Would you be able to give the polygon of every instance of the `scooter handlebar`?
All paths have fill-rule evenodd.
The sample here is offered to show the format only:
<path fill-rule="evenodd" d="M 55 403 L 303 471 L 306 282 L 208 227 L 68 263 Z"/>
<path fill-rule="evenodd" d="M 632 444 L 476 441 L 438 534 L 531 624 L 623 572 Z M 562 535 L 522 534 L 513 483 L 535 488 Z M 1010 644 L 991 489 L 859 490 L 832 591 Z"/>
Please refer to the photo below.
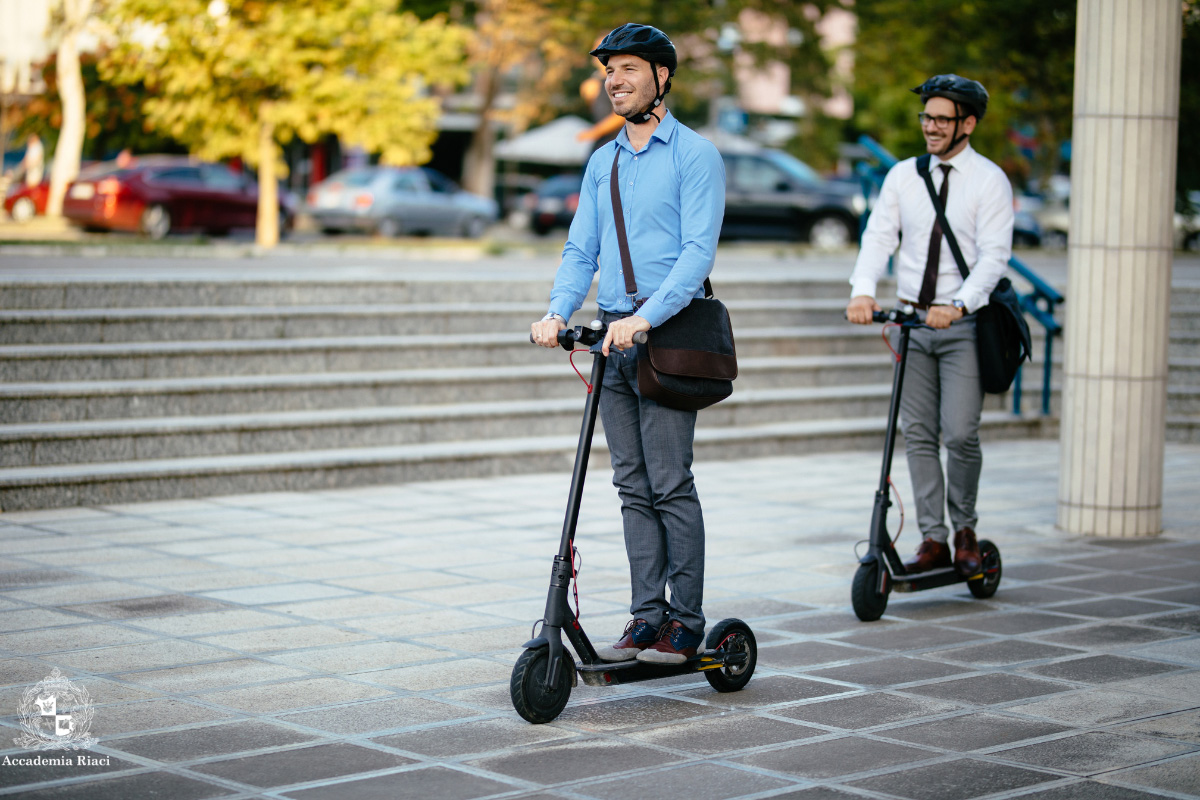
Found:
<path fill-rule="evenodd" d="M 874 311 L 872 315 L 872 321 L 878 323 L 891 323 L 924 327 L 915 309 L 907 305 L 885 311 Z M 843 318 L 848 320 L 848 316 L 844 311 Z"/>
<path fill-rule="evenodd" d="M 558 345 L 570 351 L 577 343 L 589 347 L 603 341 L 607 330 L 605 324 L 599 320 L 593 320 L 588 327 L 578 326 L 561 330 L 557 334 Z M 645 344 L 648 340 L 648 334 L 644 331 L 639 331 L 633 335 L 633 341 L 638 344 Z M 532 343 L 536 343 L 531 332 L 528 340 Z"/>

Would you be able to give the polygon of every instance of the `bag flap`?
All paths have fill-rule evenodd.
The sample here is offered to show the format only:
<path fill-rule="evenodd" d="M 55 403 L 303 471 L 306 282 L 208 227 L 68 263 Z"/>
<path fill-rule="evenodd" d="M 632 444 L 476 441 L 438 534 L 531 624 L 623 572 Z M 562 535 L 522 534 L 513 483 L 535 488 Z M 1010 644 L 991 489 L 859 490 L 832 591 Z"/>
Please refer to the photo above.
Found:
<path fill-rule="evenodd" d="M 738 373 L 736 355 L 720 354 L 702 350 L 667 348 L 652 345 L 647 348 L 651 365 L 660 372 L 672 375 L 723 380 L 734 380 Z"/>

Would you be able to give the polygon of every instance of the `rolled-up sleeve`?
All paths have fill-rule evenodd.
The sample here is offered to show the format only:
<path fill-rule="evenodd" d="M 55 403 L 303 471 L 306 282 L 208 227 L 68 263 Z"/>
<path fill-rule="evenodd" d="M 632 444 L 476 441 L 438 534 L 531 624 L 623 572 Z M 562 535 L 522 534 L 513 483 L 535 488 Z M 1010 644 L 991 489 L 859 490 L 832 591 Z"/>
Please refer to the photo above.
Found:
<path fill-rule="evenodd" d="M 653 326 L 660 325 L 686 307 L 696 295 L 713 268 L 725 207 L 725 177 L 724 162 L 716 147 L 707 141 L 682 156 L 680 166 L 680 256 L 662 284 L 641 307 L 638 313 Z"/>

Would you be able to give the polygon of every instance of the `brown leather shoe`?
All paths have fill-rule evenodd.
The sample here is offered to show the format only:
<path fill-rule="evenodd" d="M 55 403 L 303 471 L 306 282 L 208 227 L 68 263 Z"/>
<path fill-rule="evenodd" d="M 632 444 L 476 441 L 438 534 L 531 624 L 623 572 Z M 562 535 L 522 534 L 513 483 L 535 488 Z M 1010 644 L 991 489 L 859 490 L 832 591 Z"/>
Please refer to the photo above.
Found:
<path fill-rule="evenodd" d="M 903 564 L 908 572 L 923 572 L 939 568 L 949 567 L 952 565 L 949 548 L 946 543 L 927 538 L 922 541 L 915 556 Z"/>
<path fill-rule="evenodd" d="M 655 643 L 659 637 L 660 628 L 652 626 L 643 619 L 634 619 L 629 622 L 625 628 L 622 638 L 612 645 L 599 648 L 596 653 L 603 662 L 621 662 L 635 659 L 640 652 Z"/>
<path fill-rule="evenodd" d="M 969 527 L 964 527 L 954 535 L 954 567 L 959 574 L 968 577 L 978 575 L 981 568 L 981 560 L 975 532 Z"/>

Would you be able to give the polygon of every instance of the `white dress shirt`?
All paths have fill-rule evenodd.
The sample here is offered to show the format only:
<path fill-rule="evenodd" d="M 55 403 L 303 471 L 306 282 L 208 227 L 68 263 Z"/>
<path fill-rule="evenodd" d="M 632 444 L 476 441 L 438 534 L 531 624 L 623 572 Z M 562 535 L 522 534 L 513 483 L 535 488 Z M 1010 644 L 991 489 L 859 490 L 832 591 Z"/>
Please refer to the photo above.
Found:
<path fill-rule="evenodd" d="M 934 304 L 950 304 L 953 299 L 962 300 L 969 314 L 986 305 L 990 294 L 1005 272 L 1010 258 L 1014 216 L 1012 188 L 1005 174 L 997 165 L 968 146 L 946 162 L 932 155 L 929 169 L 936 190 L 940 191 L 944 172 L 937 166 L 944 163 L 952 166 L 945 212 L 971 275 L 964 281 L 945 236 L 942 241 Z M 936 212 L 922 177 L 917 173 L 915 157 L 896 164 L 887 174 L 878 199 L 870 215 L 851 280 L 852 296 L 875 296 L 878 282 L 885 276 L 889 258 L 900 245 L 895 272 L 899 297 L 915 302 L 920 294 Z"/>

